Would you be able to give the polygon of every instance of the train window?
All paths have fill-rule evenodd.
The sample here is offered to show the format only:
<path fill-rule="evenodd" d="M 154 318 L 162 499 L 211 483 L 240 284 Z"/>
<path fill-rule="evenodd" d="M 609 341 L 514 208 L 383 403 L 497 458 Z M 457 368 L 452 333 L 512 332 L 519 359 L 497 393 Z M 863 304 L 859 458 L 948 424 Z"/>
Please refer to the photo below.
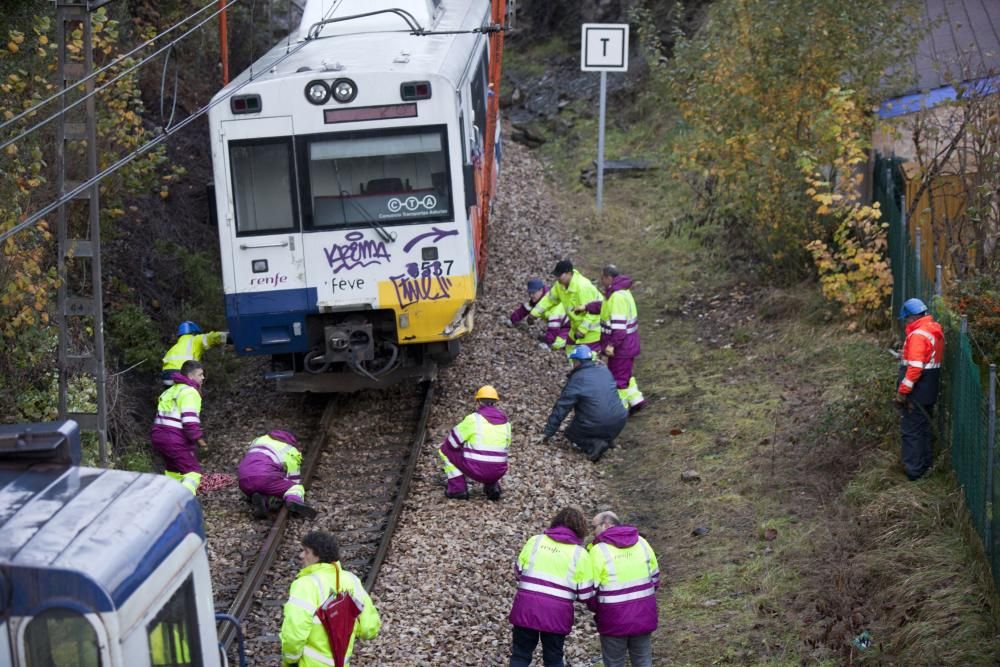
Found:
<path fill-rule="evenodd" d="M 296 230 L 294 193 L 292 185 L 294 169 L 291 140 L 286 137 L 274 140 L 256 140 L 245 142 L 230 142 L 230 150 L 237 233 L 241 235 L 276 233 Z"/>
<path fill-rule="evenodd" d="M 51 608 L 36 616 L 29 623 L 24 634 L 25 650 L 28 667 L 100 667 L 101 663 L 99 643 L 96 631 L 87 618 L 78 612 L 63 608 Z"/>
<path fill-rule="evenodd" d="M 189 577 L 158 613 L 152 622 L 147 625 L 151 665 L 159 667 L 183 667 L 201 664 L 201 653 L 198 629 L 196 601 L 194 590 L 193 578 Z"/>
<path fill-rule="evenodd" d="M 303 212 L 307 229 L 319 229 L 354 227 L 375 222 L 385 225 L 446 220 L 452 219 L 451 197 L 447 140 L 444 127 L 362 132 L 305 137 L 299 139 L 302 144 L 299 153 L 305 164 L 301 167 Z"/>
<path fill-rule="evenodd" d="M 486 59 L 484 54 L 476 68 L 470 75 L 471 99 L 474 115 L 474 123 L 477 135 L 473 137 L 477 150 L 482 150 L 486 121 L 486 85 L 487 77 L 485 67 Z"/>

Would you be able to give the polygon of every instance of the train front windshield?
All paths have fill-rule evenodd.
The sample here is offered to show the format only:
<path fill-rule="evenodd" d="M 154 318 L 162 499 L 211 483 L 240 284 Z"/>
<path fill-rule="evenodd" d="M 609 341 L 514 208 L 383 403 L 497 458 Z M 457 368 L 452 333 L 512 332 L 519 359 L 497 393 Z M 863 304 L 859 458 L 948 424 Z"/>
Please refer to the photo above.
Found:
<path fill-rule="evenodd" d="M 448 148 L 444 126 L 433 128 L 408 129 L 404 131 L 331 134 L 299 138 L 297 149 L 300 161 L 301 198 L 306 229 L 320 229 L 352 227 L 374 223 L 386 225 L 453 220 L 452 197 L 448 164 Z"/>

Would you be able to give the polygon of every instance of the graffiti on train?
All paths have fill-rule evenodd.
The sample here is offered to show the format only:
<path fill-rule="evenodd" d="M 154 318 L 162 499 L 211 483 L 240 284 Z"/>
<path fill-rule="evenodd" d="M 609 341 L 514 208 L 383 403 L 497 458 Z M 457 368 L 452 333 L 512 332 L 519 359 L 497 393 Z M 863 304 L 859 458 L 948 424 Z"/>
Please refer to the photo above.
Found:
<path fill-rule="evenodd" d="M 418 303 L 449 298 L 452 285 L 452 280 L 439 269 L 435 271 L 432 266 L 427 266 L 422 269 L 415 263 L 409 263 L 406 267 L 406 272 L 400 275 L 390 277 L 394 288 L 399 305 L 404 309 Z"/>
<path fill-rule="evenodd" d="M 349 270 L 359 267 L 366 267 L 391 262 L 391 257 L 383 241 L 365 240 L 362 232 L 355 231 L 347 234 L 344 243 L 336 243 L 328 248 L 323 248 L 329 266 L 335 274 L 343 270 Z"/>

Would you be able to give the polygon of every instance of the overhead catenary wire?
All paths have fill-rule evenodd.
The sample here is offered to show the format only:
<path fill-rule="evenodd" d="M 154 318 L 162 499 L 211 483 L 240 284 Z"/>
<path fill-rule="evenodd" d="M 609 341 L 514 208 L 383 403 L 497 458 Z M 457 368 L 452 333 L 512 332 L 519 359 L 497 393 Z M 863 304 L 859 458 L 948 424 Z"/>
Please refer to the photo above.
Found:
<path fill-rule="evenodd" d="M 170 129 L 175 114 L 179 79 L 179 71 L 177 67 L 174 68 L 174 74 L 173 91 L 171 101 L 171 106 L 169 118 L 166 118 L 164 112 L 165 92 L 166 78 L 170 59 L 173 49 L 171 48 L 167 53 L 164 59 L 163 71 L 161 76 L 160 99 L 160 114 L 162 127 L 165 129 Z"/>
<path fill-rule="evenodd" d="M 130 51 L 117 57 L 111 62 L 94 71 L 90 74 L 74 84 L 74 87 L 87 82 L 91 79 L 99 76 L 108 70 L 116 66 L 166 36 L 203 12 L 216 5 L 215 1 L 208 4 Z M 62 89 L 21 112 L 0 123 L 0 131 L 13 124 L 66 94 L 70 89 Z M 210 19 L 231 5 L 241 0 L 231 0 L 225 7 L 217 11 Z"/>
<path fill-rule="evenodd" d="M 184 39 L 210 21 L 227 8 L 244 0 L 230 0 L 227 4 L 164 46 L 158 49 L 138 62 L 128 67 L 116 76 L 39 122 L 9 139 L 0 142 L 0 151 L 62 116 L 85 101 L 101 92 L 134 71 L 175 46 L 179 41 Z M 84 79 L 78 82 L 74 82 L 72 87 L 65 89 L 53 97 L 57 97 L 71 90 L 76 89 L 88 79 Z"/>
<path fill-rule="evenodd" d="M 32 226 L 47 215 L 69 202 L 110 175 L 172 136 L 222 102 L 227 100 L 234 94 L 257 79 L 261 74 L 256 77 L 249 77 L 224 95 L 198 109 L 171 129 L 165 130 L 156 137 L 133 151 L 94 176 L 82 182 L 78 186 L 63 194 L 57 199 L 34 213 L 7 231 L 0 233 L 0 244 L 12 236 Z M 274 60 L 263 72 L 264 74 L 311 43 L 307 41 L 299 44 L 287 53 Z"/>

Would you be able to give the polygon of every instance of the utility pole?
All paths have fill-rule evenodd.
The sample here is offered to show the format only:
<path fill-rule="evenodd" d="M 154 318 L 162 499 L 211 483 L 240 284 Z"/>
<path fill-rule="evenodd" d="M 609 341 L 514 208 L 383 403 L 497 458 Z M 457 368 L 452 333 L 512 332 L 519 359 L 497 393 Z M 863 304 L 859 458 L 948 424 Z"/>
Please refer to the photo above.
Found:
<path fill-rule="evenodd" d="M 107 437 L 107 404 L 104 356 L 102 280 L 100 254 L 100 213 L 99 186 L 95 184 L 58 209 L 57 231 L 58 253 L 57 263 L 59 279 L 56 321 L 58 331 L 59 417 L 76 420 L 82 429 L 98 433 L 100 465 L 108 466 Z M 89 77 L 94 68 L 90 13 L 108 0 L 56 0 L 56 27 L 58 38 L 58 83 L 65 92 L 61 99 L 64 112 L 57 121 L 56 184 L 59 194 L 63 195 L 97 174 L 96 115 L 96 99 L 90 95 L 83 105 L 66 110 L 70 97 L 93 94 L 95 80 Z M 72 380 L 78 376 L 91 377 L 96 385 L 96 413 L 80 412 L 78 406 L 69 405 L 68 396 Z M 83 48 L 75 55 L 69 48 L 74 30 L 81 30 Z"/>

